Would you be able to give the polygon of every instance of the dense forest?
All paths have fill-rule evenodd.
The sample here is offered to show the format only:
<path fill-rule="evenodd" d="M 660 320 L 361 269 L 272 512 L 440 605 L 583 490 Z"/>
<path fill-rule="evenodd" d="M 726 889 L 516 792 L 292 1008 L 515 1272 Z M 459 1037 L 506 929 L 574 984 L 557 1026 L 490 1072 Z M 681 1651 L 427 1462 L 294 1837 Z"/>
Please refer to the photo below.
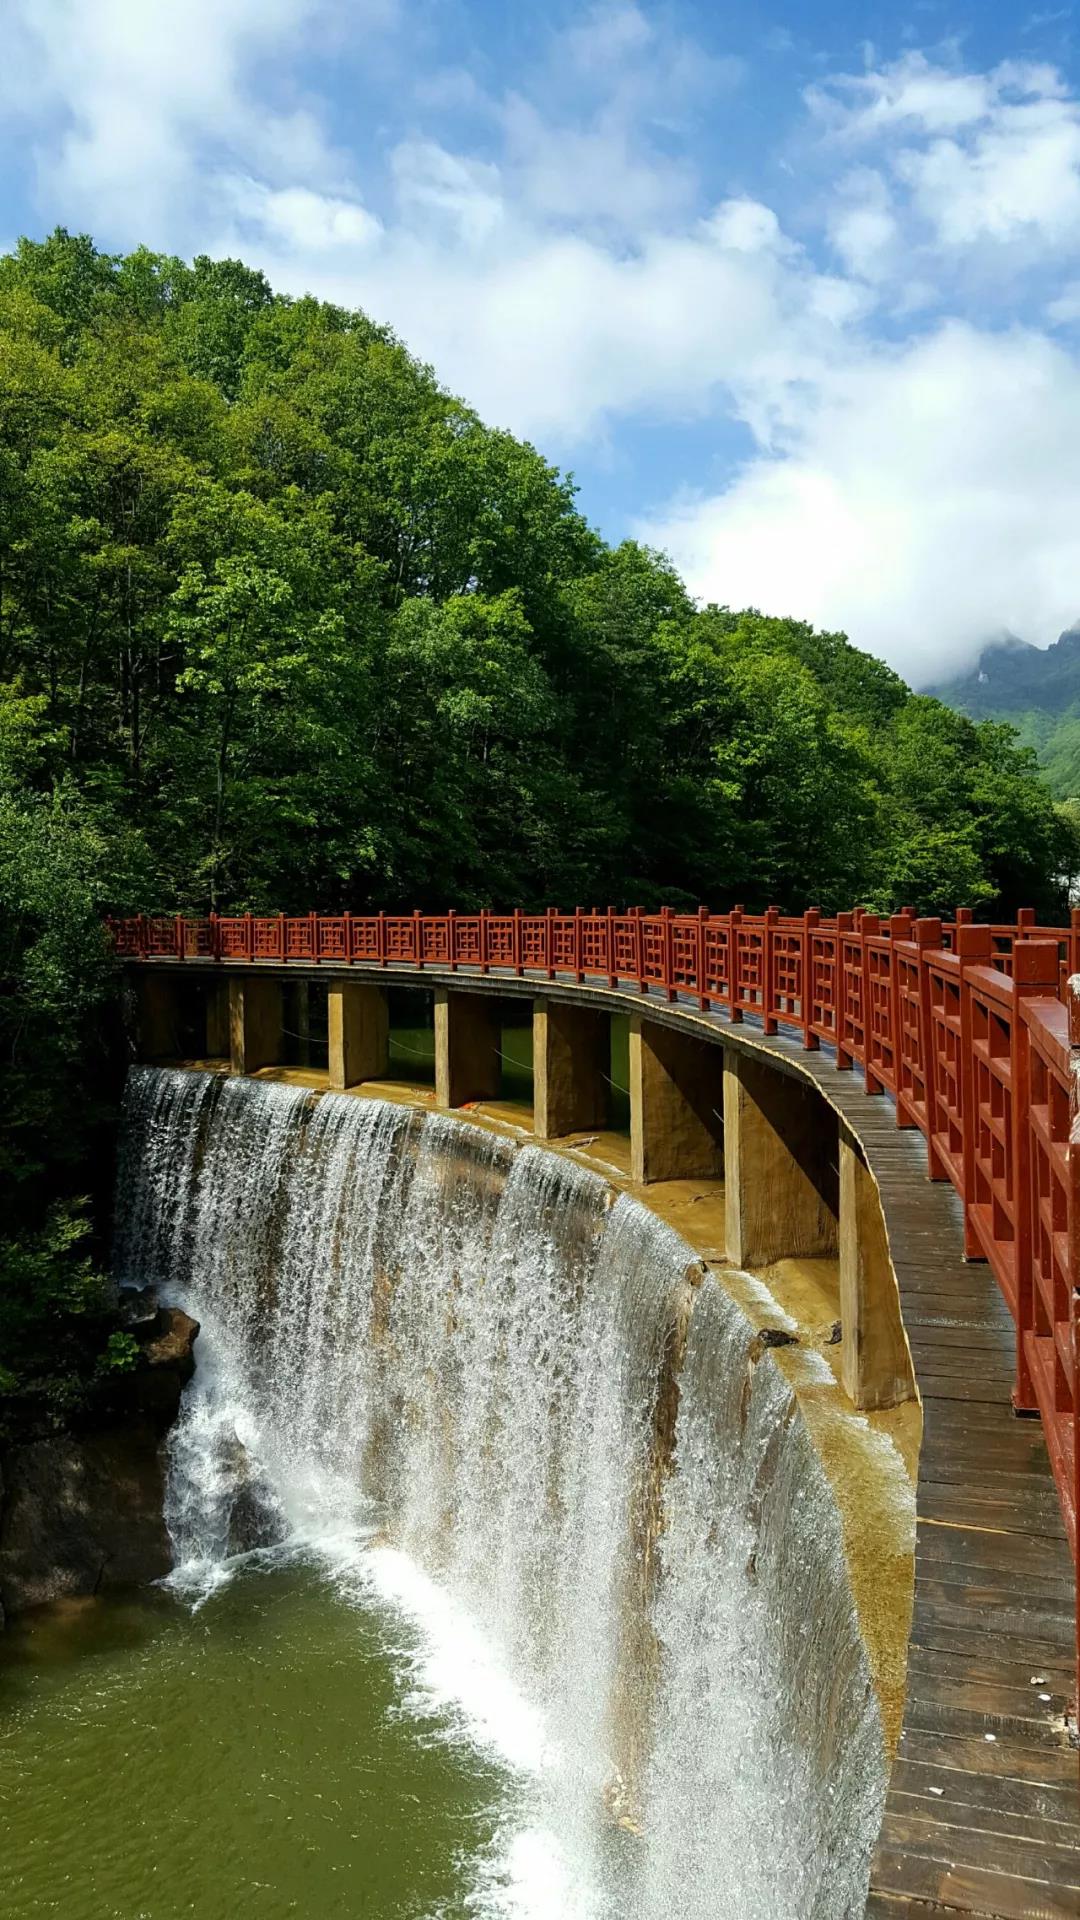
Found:
<path fill-rule="evenodd" d="M 1010 728 L 954 714 L 836 635 L 756 613 L 696 607 L 665 558 L 630 543 L 608 547 L 577 512 L 573 486 L 531 447 L 486 426 L 377 322 L 318 300 L 276 297 L 262 275 L 235 261 L 183 261 L 142 250 L 120 259 L 62 231 L 0 260 L 0 1185 L 10 1201 L 0 1233 L 0 1397 L 60 1420 L 130 1355 L 105 1313 L 88 1187 L 113 1091 L 108 1073 L 110 974 L 100 923 L 106 909 L 424 907 L 582 902 L 915 906 L 1060 913 L 1069 833 Z"/>

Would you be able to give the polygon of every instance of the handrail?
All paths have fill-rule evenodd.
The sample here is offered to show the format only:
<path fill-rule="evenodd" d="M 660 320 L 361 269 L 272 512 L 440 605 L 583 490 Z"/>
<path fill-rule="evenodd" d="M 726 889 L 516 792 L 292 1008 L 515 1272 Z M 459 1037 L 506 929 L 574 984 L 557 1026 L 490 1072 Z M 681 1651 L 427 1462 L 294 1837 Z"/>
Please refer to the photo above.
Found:
<path fill-rule="evenodd" d="M 589 981 L 724 1013 L 732 1024 L 752 1018 L 770 1035 L 785 1029 L 809 1049 L 833 1047 L 839 1069 L 861 1069 L 867 1093 L 894 1099 L 898 1126 L 919 1129 L 927 1142 L 928 1177 L 951 1180 L 962 1202 L 966 1258 L 989 1261 L 1016 1325 L 1016 1408 L 1040 1413 L 1075 1563 L 1080 1505 L 1080 1386 L 1076 1304 L 1080 1282 L 1080 1151 L 1070 1154 L 1070 1128 L 1080 1118 L 1080 911 L 1072 911 L 1069 927 L 1041 927 L 1028 909 L 1009 925 L 980 925 L 963 909 L 947 922 L 904 911 L 885 920 L 865 913 L 743 913 L 591 909 L 428 914 L 139 916 L 109 922 L 115 954 L 139 962 L 401 967 Z"/>

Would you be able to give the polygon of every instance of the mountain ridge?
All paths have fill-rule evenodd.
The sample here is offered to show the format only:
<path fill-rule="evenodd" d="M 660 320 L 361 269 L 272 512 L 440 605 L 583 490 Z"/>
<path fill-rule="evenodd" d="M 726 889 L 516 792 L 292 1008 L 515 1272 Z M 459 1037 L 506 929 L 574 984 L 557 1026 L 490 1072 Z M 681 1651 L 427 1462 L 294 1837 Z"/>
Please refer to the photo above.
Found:
<path fill-rule="evenodd" d="M 984 646 L 973 669 L 946 682 L 927 687 L 925 691 L 973 719 L 1006 722 L 1016 728 L 1024 744 L 1035 749 L 1055 798 L 1064 799 L 1080 795 L 1080 620 L 1043 649 L 1008 632 Z"/>

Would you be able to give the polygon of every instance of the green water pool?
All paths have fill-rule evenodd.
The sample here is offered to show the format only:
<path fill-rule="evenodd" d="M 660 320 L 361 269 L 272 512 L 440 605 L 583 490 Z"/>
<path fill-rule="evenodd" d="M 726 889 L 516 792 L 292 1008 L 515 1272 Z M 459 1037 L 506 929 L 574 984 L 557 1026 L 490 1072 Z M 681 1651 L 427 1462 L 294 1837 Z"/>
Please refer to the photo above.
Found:
<path fill-rule="evenodd" d="M 346 1592 L 314 1564 L 252 1566 L 196 1608 L 163 1590 L 81 1604 L 15 1622 L 0 1639 L 0 1912 L 6 1920 L 162 1920 L 300 1916 L 307 1920 L 449 1920 L 491 1907 L 476 1892 L 514 1793 L 511 1773 L 466 1738 L 450 1712 L 433 1705 L 411 1681 L 417 1633 L 397 1609 Z"/>

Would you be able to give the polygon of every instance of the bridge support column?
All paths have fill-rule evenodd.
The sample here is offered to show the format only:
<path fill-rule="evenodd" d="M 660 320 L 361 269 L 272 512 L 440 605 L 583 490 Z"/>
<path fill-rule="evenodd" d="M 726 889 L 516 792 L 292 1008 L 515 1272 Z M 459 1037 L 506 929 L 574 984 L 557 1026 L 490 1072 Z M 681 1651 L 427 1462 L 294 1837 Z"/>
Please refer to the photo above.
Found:
<path fill-rule="evenodd" d="M 499 1003 L 490 996 L 436 987 L 434 998 L 436 1104 L 443 1109 L 457 1108 L 471 1100 L 498 1097 L 501 1083 L 501 1016 Z"/>
<path fill-rule="evenodd" d="M 903 1324 L 897 1283 L 891 1262 L 886 1229 L 876 1184 L 858 1149 L 841 1138 L 839 1145 L 839 1253 L 841 1340 L 840 1362 L 843 1387 L 858 1410 L 885 1409 L 916 1397 L 913 1365 Z"/>
<path fill-rule="evenodd" d="M 141 972 L 138 984 L 138 1047 L 140 1059 L 148 1063 L 179 1058 L 182 1050 L 181 1041 L 182 1022 L 176 979 L 144 968 Z"/>
<path fill-rule="evenodd" d="M 534 1129 L 537 1139 L 552 1139 L 579 1131 L 605 1127 L 609 1109 L 607 1074 L 610 1056 L 610 1023 L 606 1014 L 538 997 L 533 1004 Z"/>
<path fill-rule="evenodd" d="M 386 990 L 378 985 L 350 984 L 329 987 L 327 998 L 329 1083 L 332 1088 L 342 1090 L 366 1081 L 385 1078 L 389 1071 L 389 1016 Z"/>
<path fill-rule="evenodd" d="M 728 1257 L 739 1267 L 759 1268 L 784 1258 L 836 1254 L 838 1242 L 839 1187 L 837 1157 L 838 1130 L 822 1100 L 796 1080 L 731 1049 L 724 1050 L 725 1200 Z"/>
<path fill-rule="evenodd" d="M 712 1045 L 632 1013 L 629 1023 L 629 1075 L 632 1179 L 642 1185 L 672 1179 L 719 1176 L 723 1169 L 723 1107 L 720 1056 Z"/>
<path fill-rule="evenodd" d="M 211 1059 L 226 1058 L 230 1057 L 230 1032 L 229 983 L 224 980 L 212 980 L 207 984 L 205 1000 L 205 1045 L 207 1057 Z"/>
<path fill-rule="evenodd" d="M 251 974 L 245 974 L 229 982 L 230 1071 L 236 1075 L 252 1074 L 262 1067 L 280 1064 L 283 1049 L 282 988 L 277 979 Z"/>

